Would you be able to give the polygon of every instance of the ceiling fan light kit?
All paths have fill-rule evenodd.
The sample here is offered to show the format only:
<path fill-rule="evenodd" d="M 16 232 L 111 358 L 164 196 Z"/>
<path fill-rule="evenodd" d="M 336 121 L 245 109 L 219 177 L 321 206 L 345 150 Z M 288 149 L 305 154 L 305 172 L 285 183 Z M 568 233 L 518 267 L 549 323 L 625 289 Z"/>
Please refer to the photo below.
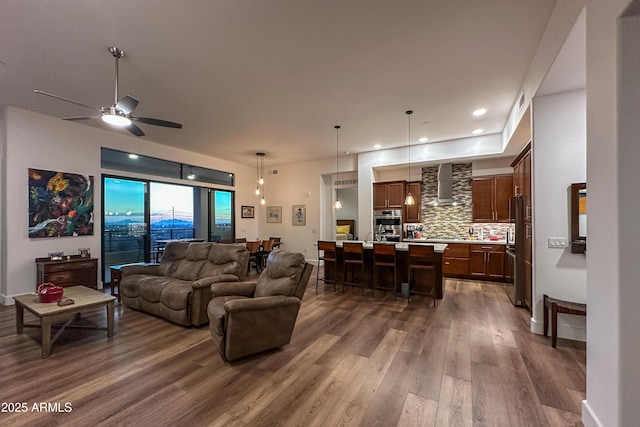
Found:
<path fill-rule="evenodd" d="M 110 106 L 97 108 L 60 96 L 39 90 L 34 90 L 35 93 L 47 96 L 70 103 L 94 110 L 98 111 L 101 115 L 95 116 L 67 117 L 62 120 L 76 121 L 100 118 L 106 123 L 117 127 L 124 128 L 134 135 L 139 137 L 145 135 L 141 128 L 133 123 L 135 121 L 151 125 L 180 129 L 182 128 L 182 124 L 153 118 L 132 116 L 132 113 L 138 104 L 138 100 L 128 95 L 119 100 L 118 97 L 119 72 L 119 60 L 125 56 L 125 52 L 121 49 L 117 47 L 110 47 L 109 51 L 115 59 L 115 91 L 114 104 Z"/>
<path fill-rule="evenodd" d="M 132 124 L 131 120 L 123 114 L 117 111 L 115 107 L 110 107 L 108 111 L 102 113 L 101 119 L 108 124 L 120 127 L 124 127 L 128 126 Z"/>

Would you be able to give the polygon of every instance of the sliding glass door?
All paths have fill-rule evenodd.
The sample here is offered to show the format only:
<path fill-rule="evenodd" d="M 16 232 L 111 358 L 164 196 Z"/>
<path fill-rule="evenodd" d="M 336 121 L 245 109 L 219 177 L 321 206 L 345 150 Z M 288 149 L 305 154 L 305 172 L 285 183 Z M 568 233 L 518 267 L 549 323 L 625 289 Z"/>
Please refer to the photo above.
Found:
<path fill-rule="evenodd" d="M 146 206 L 146 195 L 148 191 L 148 184 L 144 181 L 119 178 L 105 177 L 103 181 L 103 240 L 102 245 L 103 255 L 104 283 L 110 282 L 109 267 L 113 265 L 141 262 L 148 260 L 148 247 L 149 243 L 148 226 L 148 210 Z"/>
<path fill-rule="evenodd" d="M 209 230 L 210 241 L 216 242 L 223 241 L 229 242 L 233 240 L 235 236 L 234 229 L 234 220 L 233 210 L 234 202 L 233 197 L 234 193 L 229 191 L 215 190 L 210 190 Z"/>
<path fill-rule="evenodd" d="M 166 244 L 172 240 L 198 239 L 216 242 L 234 240 L 234 192 L 184 185 L 171 184 L 109 176 L 103 176 L 103 240 L 102 244 L 103 256 L 103 283 L 111 282 L 109 266 L 141 262 L 159 262 Z"/>

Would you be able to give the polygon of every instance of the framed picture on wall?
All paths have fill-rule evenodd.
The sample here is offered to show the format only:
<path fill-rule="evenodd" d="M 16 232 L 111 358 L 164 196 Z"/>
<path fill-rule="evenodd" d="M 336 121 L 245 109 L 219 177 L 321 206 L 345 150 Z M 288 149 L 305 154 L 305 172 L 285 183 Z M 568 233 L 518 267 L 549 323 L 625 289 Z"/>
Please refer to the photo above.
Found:
<path fill-rule="evenodd" d="M 292 205 L 292 225 L 297 226 L 306 226 L 306 205 Z"/>
<path fill-rule="evenodd" d="M 268 206 L 266 209 L 266 222 L 269 223 L 281 223 L 282 221 L 282 207 L 280 206 Z"/>
<path fill-rule="evenodd" d="M 254 218 L 255 210 L 254 211 L 254 206 L 241 206 L 241 218 Z"/>
<path fill-rule="evenodd" d="M 28 197 L 29 201 L 28 236 L 32 238 L 43 238 L 71 236 L 93 235 L 93 207 L 94 193 L 93 176 L 66 172 L 45 170 L 30 168 L 28 172 Z"/>

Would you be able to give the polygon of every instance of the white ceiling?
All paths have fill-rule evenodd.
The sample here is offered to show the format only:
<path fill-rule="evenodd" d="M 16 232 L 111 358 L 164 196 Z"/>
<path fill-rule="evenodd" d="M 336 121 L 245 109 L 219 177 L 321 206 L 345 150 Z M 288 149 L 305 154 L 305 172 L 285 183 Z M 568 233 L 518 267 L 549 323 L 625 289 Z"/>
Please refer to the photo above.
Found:
<path fill-rule="evenodd" d="M 141 100 L 134 114 L 181 122 L 184 129 L 178 130 L 140 124 L 149 140 L 254 166 L 256 151 L 266 151 L 265 164 L 280 164 L 335 156 L 335 124 L 341 124 L 340 151 L 368 152 L 376 142 L 387 148 L 407 145 L 406 109 L 412 109 L 412 140 L 426 135 L 432 142 L 471 136 L 472 129 L 484 128 L 486 133 L 501 133 L 556 0 L 395 0 L 269 0 L 203 0 L 186 2 L 154 0 L 82 2 L 66 0 L 42 2 L 12 0 L 3 3 L 0 18 L 0 102 L 59 117 L 91 115 L 91 110 L 32 93 L 36 88 L 98 107 L 114 103 L 114 59 L 106 49 L 114 44 L 127 52 L 120 64 L 120 96 L 129 94 Z M 470 113 L 481 106 L 489 110 L 483 118 L 474 118 Z M 103 127 L 99 119 L 76 124 Z"/>

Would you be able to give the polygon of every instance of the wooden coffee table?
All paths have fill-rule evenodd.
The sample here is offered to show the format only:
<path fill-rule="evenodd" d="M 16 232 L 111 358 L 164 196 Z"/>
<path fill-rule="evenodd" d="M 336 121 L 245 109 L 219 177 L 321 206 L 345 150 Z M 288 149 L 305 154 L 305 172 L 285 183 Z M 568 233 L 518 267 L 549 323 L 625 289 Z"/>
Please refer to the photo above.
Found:
<path fill-rule="evenodd" d="M 107 330 L 107 335 L 110 339 L 114 334 L 114 302 L 116 298 L 83 286 L 64 287 L 63 299 L 70 298 L 74 300 L 74 304 L 59 307 L 56 303 L 41 303 L 38 296 L 34 294 L 22 295 L 14 297 L 16 312 L 16 324 L 17 334 L 23 334 L 23 327 L 41 327 L 41 336 L 42 358 L 50 357 L 51 346 L 63 332 L 65 328 L 75 328 Z M 79 319 L 81 311 L 96 307 L 106 307 L 107 313 L 107 327 L 96 327 L 84 325 L 70 325 L 73 321 Z M 40 324 L 24 324 L 24 309 L 26 309 L 40 319 Z M 64 324 L 54 326 L 53 322 L 64 318 L 68 318 Z M 52 339 L 51 330 L 52 326 L 60 328 Z"/>

